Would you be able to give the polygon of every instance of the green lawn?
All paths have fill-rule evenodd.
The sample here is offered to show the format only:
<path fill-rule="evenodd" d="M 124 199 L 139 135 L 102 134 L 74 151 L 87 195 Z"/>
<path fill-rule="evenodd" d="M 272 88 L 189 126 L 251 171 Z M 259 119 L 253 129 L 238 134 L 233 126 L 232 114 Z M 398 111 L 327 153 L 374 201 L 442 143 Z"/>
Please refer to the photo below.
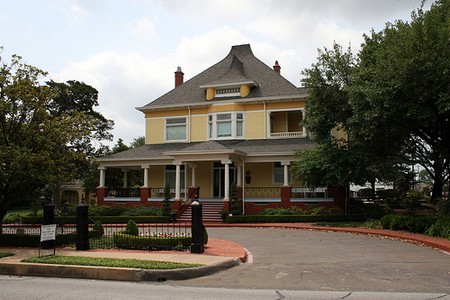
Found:
<path fill-rule="evenodd" d="M 204 265 L 198 264 L 193 264 L 159 261 L 128 259 L 106 258 L 81 257 L 77 256 L 46 256 L 44 257 L 33 257 L 22 260 L 22 262 L 34 263 L 49 264 L 74 265 L 93 266 L 128 268 L 153 269 L 160 269 L 160 270 L 198 267 Z"/>

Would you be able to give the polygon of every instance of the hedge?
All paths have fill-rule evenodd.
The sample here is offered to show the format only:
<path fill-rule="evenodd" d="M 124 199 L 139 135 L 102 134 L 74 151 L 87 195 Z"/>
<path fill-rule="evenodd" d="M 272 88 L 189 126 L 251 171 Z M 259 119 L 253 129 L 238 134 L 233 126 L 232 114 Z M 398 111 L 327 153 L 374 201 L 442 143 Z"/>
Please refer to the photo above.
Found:
<path fill-rule="evenodd" d="M 352 215 L 249 215 L 231 216 L 227 217 L 225 221 L 228 223 L 299 223 L 322 222 L 338 222 L 351 221 L 349 222 L 366 221 L 372 219 L 378 219 L 382 216 L 371 214 L 354 214 Z"/>
<path fill-rule="evenodd" d="M 99 221 L 103 224 L 119 224 L 126 223 L 130 220 L 132 220 L 139 224 L 140 223 L 169 223 L 171 220 L 171 218 L 167 216 L 97 216 L 89 218 L 89 222 L 93 224 L 95 221 Z M 72 216 L 55 216 L 55 224 L 77 224 L 77 218 Z M 22 224 L 42 224 L 42 217 L 26 216 L 22 217 Z"/>
<path fill-rule="evenodd" d="M 405 231 L 417 233 L 425 233 L 436 221 L 436 217 L 427 215 L 414 215 L 408 214 L 400 215 L 390 214 L 392 215 L 387 215 L 383 217 L 380 221 L 382 228 L 386 229 L 395 230 Z"/>
<path fill-rule="evenodd" d="M 4 246 L 25 247 L 39 247 L 40 241 L 40 235 L 14 234 L 0 234 L 0 245 Z M 56 235 L 55 246 L 60 246 L 72 244 L 76 243 L 77 236 L 77 232 L 67 234 L 61 234 Z M 102 236 L 101 232 L 92 229 L 89 233 L 89 238 L 100 237 Z"/>
<path fill-rule="evenodd" d="M 157 236 L 153 237 L 149 236 L 136 236 L 123 233 L 113 233 L 114 245 L 120 248 L 131 249 L 140 249 L 163 248 L 178 248 L 181 244 L 184 248 L 188 248 L 192 243 L 192 237 L 161 237 Z"/>

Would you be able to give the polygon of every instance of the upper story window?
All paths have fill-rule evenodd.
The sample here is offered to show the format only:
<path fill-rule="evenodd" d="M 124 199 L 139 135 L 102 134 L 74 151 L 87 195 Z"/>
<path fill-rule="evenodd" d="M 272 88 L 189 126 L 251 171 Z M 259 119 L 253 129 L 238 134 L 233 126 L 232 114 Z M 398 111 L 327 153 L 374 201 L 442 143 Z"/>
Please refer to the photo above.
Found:
<path fill-rule="evenodd" d="M 165 127 L 166 131 L 166 141 L 182 141 L 186 140 L 186 134 L 187 130 L 186 118 L 184 117 L 180 117 L 178 118 L 172 118 L 166 119 L 166 123 Z"/>
<path fill-rule="evenodd" d="M 243 138 L 243 126 L 244 118 L 243 113 L 220 113 L 216 114 L 208 115 L 208 133 L 209 139 L 228 139 Z"/>

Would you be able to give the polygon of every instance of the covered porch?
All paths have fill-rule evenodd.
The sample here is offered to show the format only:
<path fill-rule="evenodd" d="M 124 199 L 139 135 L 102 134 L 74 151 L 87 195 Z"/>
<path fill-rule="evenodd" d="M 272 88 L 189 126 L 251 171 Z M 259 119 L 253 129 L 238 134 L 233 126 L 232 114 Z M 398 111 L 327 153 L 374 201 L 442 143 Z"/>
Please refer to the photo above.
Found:
<path fill-rule="evenodd" d="M 316 205 L 335 206 L 343 207 L 343 199 L 336 189 L 326 187 L 312 190 L 297 183 L 292 182 L 290 176 L 290 166 L 296 159 L 293 148 L 301 146 L 299 139 L 273 142 L 273 151 L 267 141 L 212 141 L 179 145 L 174 150 L 172 145 L 146 145 L 105 159 L 100 159 L 100 184 L 97 190 L 97 204 L 102 205 L 113 205 L 118 204 L 128 206 L 148 205 L 159 206 L 164 197 L 164 185 L 170 183 L 172 207 L 180 213 L 196 196 L 201 201 L 213 201 L 221 203 L 225 212 L 230 212 L 230 188 L 232 183 L 236 184 L 237 195 L 242 201 L 242 210 L 244 214 L 256 214 L 266 208 Z M 121 169 L 123 178 L 121 187 L 106 186 L 108 169 Z M 128 176 L 131 170 L 140 174 L 141 181 L 139 186 L 130 186 Z"/>

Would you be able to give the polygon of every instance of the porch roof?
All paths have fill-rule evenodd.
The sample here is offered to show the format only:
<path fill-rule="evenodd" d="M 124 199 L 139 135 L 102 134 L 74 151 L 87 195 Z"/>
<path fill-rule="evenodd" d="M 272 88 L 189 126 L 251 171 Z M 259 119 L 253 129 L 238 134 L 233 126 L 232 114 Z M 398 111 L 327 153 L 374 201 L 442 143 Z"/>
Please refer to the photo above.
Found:
<path fill-rule="evenodd" d="M 257 140 L 225 140 L 201 142 L 182 143 L 148 144 L 135 148 L 97 159 L 101 163 L 135 161 L 157 161 L 172 160 L 176 155 L 194 154 L 198 155 L 205 154 L 214 154 L 218 153 L 225 154 L 235 154 L 245 157 L 254 157 L 272 155 L 276 155 L 281 156 L 286 155 L 291 156 L 295 154 L 295 151 L 301 149 L 308 150 L 312 149 L 315 143 L 310 138 L 300 138 L 296 139 L 279 139 Z"/>

